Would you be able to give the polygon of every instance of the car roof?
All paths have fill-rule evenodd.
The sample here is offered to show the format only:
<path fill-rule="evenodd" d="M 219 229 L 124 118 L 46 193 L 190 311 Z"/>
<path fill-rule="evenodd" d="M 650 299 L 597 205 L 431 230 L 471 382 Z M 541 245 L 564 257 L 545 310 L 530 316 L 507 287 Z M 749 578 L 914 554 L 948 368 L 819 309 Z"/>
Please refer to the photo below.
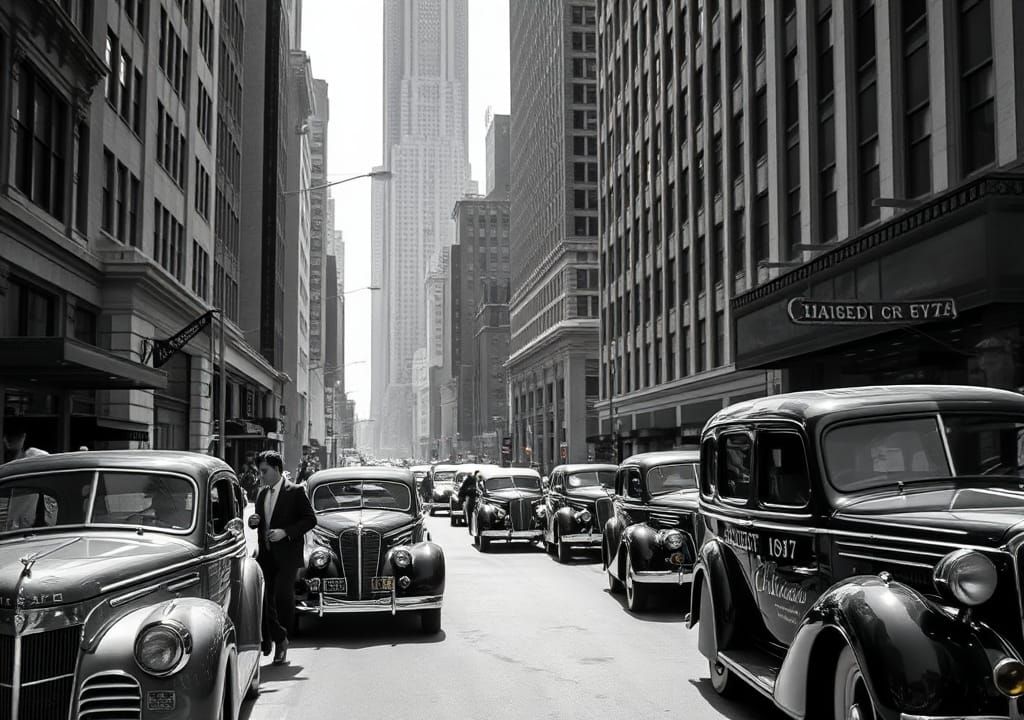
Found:
<path fill-rule="evenodd" d="M 432 469 L 436 472 L 438 471 L 447 472 L 454 472 L 458 470 L 461 466 L 459 464 L 449 463 L 439 463 L 434 465 Z"/>
<path fill-rule="evenodd" d="M 217 471 L 234 472 L 229 465 L 215 456 L 191 452 L 158 450 L 99 450 L 48 454 L 12 461 L 0 466 L 0 480 L 19 474 L 73 470 L 89 470 L 104 469 L 172 472 L 190 476 L 199 480 L 204 480 Z"/>
<path fill-rule="evenodd" d="M 486 479 L 493 477 L 524 476 L 534 477 L 540 480 L 540 475 L 536 470 L 529 468 L 503 467 L 497 466 L 485 466 L 480 468 L 479 467 L 481 478 Z"/>
<path fill-rule="evenodd" d="M 730 406 L 716 413 L 708 422 L 706 427 L 733 421 L 781 418 L 801 422 L 829 414 L 913 403 L 924 404 L 982 404 L 984 410 L 1024 412 L 1024 396 L 1018 393 L 986 387 L 951 385 L 889 385 L 885 386 L 867 386 L 795 392 L 750 400 Z"/>
<path fill-rule="evenodd" d="M 565 464 L 557 466 L 552 469 L 551 473 L 560 471 L 572 474 L 572 473 L 588 471 L 609 471 L 613 472 L 617 470 L 617 466 L 613 464 L 595 463 L 577 463 L 575 464 Z"/>
<path fill-rule="evenodd" d="M 307 481 L 307 486 L 310 491 L 319 484 L 332 481 L 352 479 L 360 479 L 368 481 L 377 481 L 384 480 L 400 482 L 414 488 L 414 480 L 411 469 L 374 466 L 350 466 L 341 468 L 334 468 L 317 471 Z"/>
<path fill-rule="evenodd" d="M 407 468 L 413 472 L 427 472 L 431 469 L 431 465 L 414 465 Z"/>
<path fill-rule="evenodd" d="M 622 464 L 636 466 L 646 469 L 653 467 L 671 464 L 700 462 L 700 455 L 698 450 L 670 450 L 635 454 L 625 459 Z"/>

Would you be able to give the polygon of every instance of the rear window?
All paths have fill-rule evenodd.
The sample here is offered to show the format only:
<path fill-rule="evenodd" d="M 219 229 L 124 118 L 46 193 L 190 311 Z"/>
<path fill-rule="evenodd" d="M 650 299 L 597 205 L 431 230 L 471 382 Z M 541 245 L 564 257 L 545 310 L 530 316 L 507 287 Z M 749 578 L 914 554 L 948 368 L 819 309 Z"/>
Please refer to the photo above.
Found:
<path fill-rule="evenodd" d="M 951 477 L 952 473 L 948 463 L 937 418 L 926 417 L 868 422 L 838 427 L 826 433 L 823 442 L 823 453 L 829 481 L 840 492 L 853 492 L 917 481 Z"/>
<path fill-rule="evenodd" d="M 654 467 L 647 471 L 647 478 L 648 492 L 652 495 L 658 495 L 683 490 L 697 489 L 697 474 L 696 463 L 686 463 Z"/>

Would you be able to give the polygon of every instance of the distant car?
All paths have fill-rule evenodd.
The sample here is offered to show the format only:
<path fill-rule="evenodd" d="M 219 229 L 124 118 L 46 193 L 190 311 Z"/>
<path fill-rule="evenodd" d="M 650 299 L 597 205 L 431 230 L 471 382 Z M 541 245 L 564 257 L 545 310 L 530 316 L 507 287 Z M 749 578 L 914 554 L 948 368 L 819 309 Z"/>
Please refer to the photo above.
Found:
<path fill-rule="evenodd" d="M 635 612 L 645 611 L 651 594 L 659 589 L 679 589 L 690 583 L 696 555 L 699 451 L 665 451 L 638 454 L 626 459 L 617 469 L 612 517 L 603 528 L 602 557 L 612 592 L 625 592 L 628 610 Z M 684 589 L 684 597 L 689 598 L 688 589 Z"/>
<path fill-rule="evenodd" d="M 205 454 L 137 450 L 61 453 L 10 462 L 0 467 L 0 690 L 4 717 L 44 720 L 75 718 L 239 718 L 242 699 L 259 693 L 261 626 L 264 579 L 247 542 L 243 516 L 246 500 L 233 470 L 225 462 Z"/>
<path fill-rule="evenodd" d="M 545 509 L 544 540 L 549 552 L 553 552 L 561 564 L 569 561 L 573 547 L 600 547 L 602 542 L 602 532 L 605 522 L 610 519 L 617 466 L 606 464 L 573 464 L 556 466 L 549 475 L 549 486 L 545 492 Z"/>
<path fill-rule="evenodd" d="M 424 527 L 424 514 L 410 470 L 378 467 L 355 467 L 319 471 L 308 480 L 307 491 L 317 517 L 317 526 L 307 535 L 306 568 L 301 574 L 297 610 L 304 615 L 374 612 L 419 612 L 424 633 L 435 634 L 441 629 L 441 612 L 445 583 L 445 559 L 441 547 L 429 541 L 429 533 Z"/>
<path fill-rule="evenodd" d="M 424 480 L 430 472 L 432 466 L 428 465 L 416 465 L 409 468 L 413 475 L 416 492 L 422 496 L 421 491 L 422 485 Z"/>
<path fill-rule="evenodd" d="M 431 516 L 436 515 L 438 510 L 449 510 L 449 501 L 454 491 L 454 477 L 460 465 L 448 463 L 440 463 L 433 466 L 429 474 L 431 487 L 430 507 L 429 512 Z"/>
<path fill-rule="evenodd" d="M 522 468 L 482 467 L 476 485 L 474 506 L 470 518 L 470 533 L 479 551 L 486 551 L 492 541 L 524 540 L 534 542 L 542 539 L 544 522 L 542 507 L 544 499 L 541 487 L 540 476 L 535 470 Z"/>
<path fill-rule="evenodd" d="M 949 718 L 1004 720 L 1021 717 L 1024 677 L 1021 613 L 1024 548 L 1024 399 L 1019 393 L 980 387 L 907 385 L 796 392 L 747 401 L 722 410 L 709 420 L 702 432 L 700 510 L 706 530 L 694 574 L 690 627 L 698 625 L 698 649 L 708 658 L 712 687 L 724 695 L 749 684 L 794 718 L 895 720 Z"/>

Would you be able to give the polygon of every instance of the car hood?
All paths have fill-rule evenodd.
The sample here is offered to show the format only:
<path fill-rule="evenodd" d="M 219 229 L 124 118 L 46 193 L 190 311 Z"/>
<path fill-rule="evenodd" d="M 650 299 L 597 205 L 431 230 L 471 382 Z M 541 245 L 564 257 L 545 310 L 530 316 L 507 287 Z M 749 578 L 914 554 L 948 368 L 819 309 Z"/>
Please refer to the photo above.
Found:
<path fill-rule="evenodd" d="M 1012 537 L 1024 531 L 1024 492 L 1015 487 L 948 487 L 879 494 L 853 500 L 834 513 L 833 517 L 839 528 L 885 534 L 887 526 L 894 528 L 898 534 L 917 529 L 931 538 L 948 540 L 957 544 L 1000 545 Z"/>
<path fill-rule="evenodd" d="M 172 565 L 197 557 L 200 551 L 188 541 L 175 537 L 152 534 L 135 535 L 134 530 L 131 535 L 110 533 L 82 536 L 63 534 L 32 538 L 15 542 L 0 543 L 0 607 L 14 607 L 19 582 L 29 566 L 21 589 L 28 608 L 81 602 L 100 595 L 116 583 L 128 582 Z"/>
<path fill-rule="evenodd" d="M 481 499 L 488 500 L 492 500 L 500 502 L 508 502 L 512 500 L 523 499 L 535 500 L 543 498 L 541 491 L 528 491 L 517 489 L 508 489 L 504 490 L 490 491 Z"/>
<path fill-rule="evenodd" d="M 698 492 L 695 490 L 680 490 L 662 495 L 654 496 L 650 502 L 651 506 L 661 508 L 684 511 L 696 511 L 698 504 Z"/>
<path fill-rule="evenodd" d="M 370 509 L 337 511 L 322 512 L 317 515 L 317 523 L 323 529 L 333 534 L 337 534 L 344 530 L 355 528 L 361 525 L 365 529 L 370 529 L 385 533 L 395 530 L 412 523 L 413 519 L 407 512 L 392 510 Z"/>
<path fill-rule="evenodd" d="M 602 487 L 594 486 L 577 488 L 568 491 L 569 497 L 576 499 L 584 500 L 592 502 L 602 498 L 610 497 L 610 493 Z"/>

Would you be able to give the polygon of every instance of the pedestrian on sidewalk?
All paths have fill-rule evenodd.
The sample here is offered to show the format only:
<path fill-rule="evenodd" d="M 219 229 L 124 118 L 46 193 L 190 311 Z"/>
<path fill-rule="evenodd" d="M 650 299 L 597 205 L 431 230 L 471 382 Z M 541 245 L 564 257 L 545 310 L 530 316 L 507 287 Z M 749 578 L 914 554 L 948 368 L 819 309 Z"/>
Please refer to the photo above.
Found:
<path fill-rule="evenodd" d="M 263 488 L 257 498 L 255 520 L 259 547 L 258 558 L 265 580 L 262 650 L 264 655 L 270 655 L 271 642 L 275 645 L 274 665 L 287 662 L 288 631 L 292 626 L 296 601 L 294 588 L 297 572 L 303 565 L 304 535 L 316 526 L 316 516 L 303 487 L 285 480 L 282 456 L 275 451 L 263 451 L 256 457 Z"/>

